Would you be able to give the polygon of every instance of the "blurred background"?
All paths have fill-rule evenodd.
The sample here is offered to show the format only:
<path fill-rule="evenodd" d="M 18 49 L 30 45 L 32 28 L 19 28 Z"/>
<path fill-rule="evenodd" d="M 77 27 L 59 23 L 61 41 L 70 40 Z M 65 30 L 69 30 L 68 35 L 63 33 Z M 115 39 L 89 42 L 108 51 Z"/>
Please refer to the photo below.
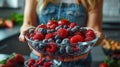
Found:
<path fill-rule="evenodd" d="M 19 34 L 19 30 L 21 25 L 23 22 L 23 18 L 24 4 L 24 0 L 0 0 L 0 54 L 4 54 L 8 55 L 14 52 L 20 53 L 26 56 L 29 56 L 30 52 L 29 48 L 28 48 L 27 44 L 26 44 L 19 42 L 18 38 Z M 103 9 L 103 23 L 102 28 L 103 26 L 103 31 L 105 35 L 106 38 L 101 45 L 102 46 L 95 47 L 92 51 L 93 62 L 93 66 L 91 67 L 98 67 L 98 66 L 101 62 L 105 61 L 106 56 L 109 57 L 107 56 L 115 55 L 115 58 L 119 59 L 120 62 L 120 52 L 119 52 L 120 50 L 120 0 L 104 0 Z M 1 56 L 0 59 L 2 59 Z M 119 48 L 117 48 L 118 46 Z"/>

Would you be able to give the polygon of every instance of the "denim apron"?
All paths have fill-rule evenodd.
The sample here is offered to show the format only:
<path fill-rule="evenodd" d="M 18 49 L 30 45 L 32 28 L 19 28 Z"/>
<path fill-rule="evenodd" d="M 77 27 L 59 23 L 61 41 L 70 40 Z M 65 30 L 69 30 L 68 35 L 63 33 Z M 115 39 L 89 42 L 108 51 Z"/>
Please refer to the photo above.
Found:
<path fill-rule="evenodd" d="M 41 23 L 46 24 L 47 24 L 47 22 L 53 18 L 56 20 L 59 20 L 64 18 L 70 20 L 70 22 L 74 22 L 80 25 L 80 26 L 84 26 L 82 27 L 86 26 L 87 19 L 87 15 L 88 15 L 85 9 L 82 4 L 77 5 L 73 3 L 68 5 L 69 4 L 62 3 L 58 5 L 57 5 L 50 3 L 46 6 L 46 7 L 42 9 L 41 14 L 38 9 L 37 11 L 38 21 L 38 24 L 43 24 Z M 63 63 L 59 66 L 62 67 L 90 67 L 90 63 L 92 58 L 91 59 L 91 54 L 89 54 L 87 58 L 85 60 L 81 60 L 70 62 L 61 62 Z M 36 59 L 40 58 L 38 56 L 34 55 L 33 51 L 30 55 L 32 58 Z"/>

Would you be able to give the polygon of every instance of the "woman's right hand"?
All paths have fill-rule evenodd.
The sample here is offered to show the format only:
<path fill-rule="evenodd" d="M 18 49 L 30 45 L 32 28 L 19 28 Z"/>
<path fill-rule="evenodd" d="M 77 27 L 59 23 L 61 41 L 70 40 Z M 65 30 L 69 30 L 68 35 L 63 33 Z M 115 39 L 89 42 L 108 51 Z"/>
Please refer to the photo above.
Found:
<path fill-rule="evenodd" d="M 22 25 L 20 29 L 19 41 L 20 40 L 22 42 L 26 42 L 25 35 L 29 32 L 27 31 L 31 28 L 36 28 L 34 26 L 28 25 Z"/>

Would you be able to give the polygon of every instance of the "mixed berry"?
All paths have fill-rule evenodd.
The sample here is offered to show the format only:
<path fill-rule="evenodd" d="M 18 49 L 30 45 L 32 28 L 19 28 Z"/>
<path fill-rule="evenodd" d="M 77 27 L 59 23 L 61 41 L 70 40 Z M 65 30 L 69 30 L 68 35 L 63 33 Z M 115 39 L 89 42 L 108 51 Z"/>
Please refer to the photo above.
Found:
<path fill-rule="evenodd" d="M 60 55 L 64 56 L 62 55 L 73 55 L 78 53 L 82 53 L 87 49 L 89 45 L 88 44 L 82 45 L 83 42 L 89 42 L 94 40 L 95 38 L 96 40 L 96 35 L 94 31 L 90 28 L 90 29 L 86 27 L 87 28 L 81 27 L 77 24 L 75 23 L 71 23 L 70 21 L 63 19 L 61 20 L 58 21 L 58 22 L 54 20 L 50 20 L 47 24 L 41 24 L 36 27 L 38 28 L 33 29 L 29 29 L 29 34 L 27 35 L 28 39 L 27 40 L 30 45 L 36 50 L 39 52 L 43 52 L 43 53 L 56 56 L 56 55 L 60 56 Z M 94 44 L 93 42 L 92 44 Z"/>

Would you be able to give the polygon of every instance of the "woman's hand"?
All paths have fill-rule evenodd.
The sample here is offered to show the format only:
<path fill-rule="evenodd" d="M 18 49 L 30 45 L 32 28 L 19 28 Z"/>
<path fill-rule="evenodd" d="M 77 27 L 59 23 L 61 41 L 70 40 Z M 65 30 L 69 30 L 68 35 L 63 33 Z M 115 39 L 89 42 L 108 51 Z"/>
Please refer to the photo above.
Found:
<path fill-rule="evenodd" d="M 102 42 L 104 38 L 104 34 L 102 32 L 96 31 L 96 32 L 98 36 L 98 40 L 95 45 L 96 46 L 100 45 Z"/>
<path fill-rule="evenodd" d="M 22 25 L 20 31 L 19 39 L 21 42 L 25 42 L 26 40 L 25 39 L 25 35 L 29 32 L 27 31 L 31 28 L 36 28 L 34 26 L 28 25 Z"/>

